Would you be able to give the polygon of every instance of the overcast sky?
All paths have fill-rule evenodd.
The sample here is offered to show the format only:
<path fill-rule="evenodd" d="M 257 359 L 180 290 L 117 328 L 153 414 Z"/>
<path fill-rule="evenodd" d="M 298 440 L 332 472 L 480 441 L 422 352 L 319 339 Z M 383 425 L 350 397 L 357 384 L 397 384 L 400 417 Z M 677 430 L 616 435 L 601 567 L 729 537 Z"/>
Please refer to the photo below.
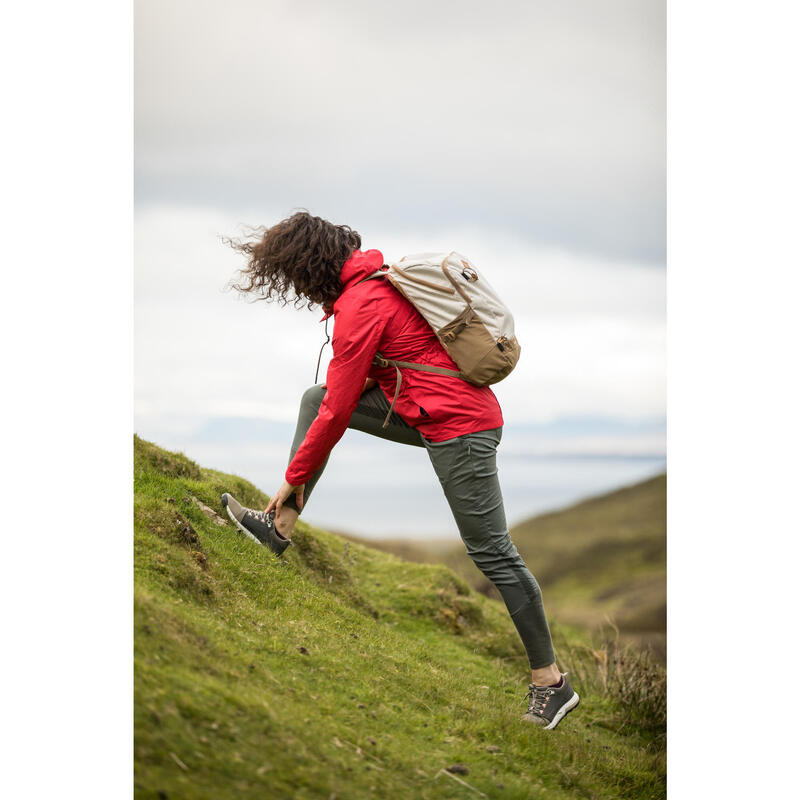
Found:
<path fill-rule="evenodd" d="M 322 338 L 319 313 L 243 303 L 223 288 L 241 261 L 218 237 L 242 232 L 242 224 L 270 225 L 300 207 L 360 230 L 366 247 L 380 248 L 388 261 L 414 251 L 456 249 L 467 254 L 486 274 L 514 311 L 524 355 L 511 377 L 495 387 L 508 425 L 550 425 L 563 432 L 563 420 L 608 419 L 609 432 L 596 431 L 607 451 L 654 451 L 653 420 L 663 426 L 665 407 L 665 121 L 664 4 L 647 0 L 595 2 L 317 2 L 137 0 L 135 6 L 136 287 L 136 427 L 141 433 L 168 439 L 171 432 L 188 436 L 211 419 L 247 418 L 291 422 L 302 390 L 313 381 L 317 349 Z M 622 424 L 643 432 L 644 439 L 616 438 Z"/>
<path fill-rule="evenodd" d="M 138 202 L 172 202 L 284 210 L 304 205 L 367 229 L 434 229 L 452 225 L 500 227 L 530 240 L 610 257 L 663 265 L 665 233 L 665 80 L 663 3 L 646 0 L 557 0 L 553 2 L 352 2 L 136 0 L 136 128 Z"/>

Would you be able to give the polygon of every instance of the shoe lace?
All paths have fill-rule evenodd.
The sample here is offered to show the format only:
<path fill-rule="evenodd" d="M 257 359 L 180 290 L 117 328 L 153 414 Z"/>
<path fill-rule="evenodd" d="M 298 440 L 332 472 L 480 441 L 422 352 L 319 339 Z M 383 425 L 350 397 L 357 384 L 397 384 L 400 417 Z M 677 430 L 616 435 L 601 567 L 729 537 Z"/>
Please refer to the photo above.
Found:
<path fill-rule="evenodd" d="M 537 686 L 530 683 L 528 692 L 522 702 L 529 701 L 528 713 L 532 713 L 541 716 L 550 698 L 555 693 L 553 688 L 545 686 Z"/>
<path fill-rule="evenodd" d="M 263 524 L 270 526 L 273 526 L 274 512 L 267 514 L 263 511 L 257 511 L 250 509 L 245 512 L 245 516 L 248 516 L 257 520 Z"/>

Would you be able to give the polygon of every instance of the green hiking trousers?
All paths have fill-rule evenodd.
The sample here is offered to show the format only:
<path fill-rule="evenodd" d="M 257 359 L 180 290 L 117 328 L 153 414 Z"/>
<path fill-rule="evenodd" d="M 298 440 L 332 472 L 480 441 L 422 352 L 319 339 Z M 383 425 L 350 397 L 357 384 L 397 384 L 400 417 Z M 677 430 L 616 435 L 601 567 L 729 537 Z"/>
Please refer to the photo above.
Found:
<path fill-rule="evenodd" d="M 387 428 L 381 427 L 390 405 L 378 386 L 363 393 L 349 423 L 350 428 L 396 442 L 425 448 L 443 489 L 468 554 L 478 568 L 499 590 L 523 643 L 532 669 L 548 666 L 555 661 L 552 643 L 539 587 L 509 536 L 496 464 L 496 450 L 502 435 L 501 427 L 460 436 L 440 442 L 429 442 L 393 411 Z M 290 453 L 291 461 L 317 415 L 326 389 L 316 384 L 304 393 L 300 406 L 296 431 Z M 303 508 L 327 464 L 327 460 L 305 484 Z M 283 505 L 298 510 L 293 495 Z"/>

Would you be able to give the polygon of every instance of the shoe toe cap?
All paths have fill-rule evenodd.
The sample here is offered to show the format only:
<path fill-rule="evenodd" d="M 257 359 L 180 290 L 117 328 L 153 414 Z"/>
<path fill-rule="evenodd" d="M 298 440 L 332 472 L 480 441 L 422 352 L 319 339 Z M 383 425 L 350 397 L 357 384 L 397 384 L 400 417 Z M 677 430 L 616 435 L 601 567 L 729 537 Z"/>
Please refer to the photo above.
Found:
<path fill-rule="evenodd" d="M 245 509 L 241 505 L 230 493 L 224 493 L 221 497 L 222 504 L 235 519 L 239 522 L 241 522 L 244 514 Z"/>

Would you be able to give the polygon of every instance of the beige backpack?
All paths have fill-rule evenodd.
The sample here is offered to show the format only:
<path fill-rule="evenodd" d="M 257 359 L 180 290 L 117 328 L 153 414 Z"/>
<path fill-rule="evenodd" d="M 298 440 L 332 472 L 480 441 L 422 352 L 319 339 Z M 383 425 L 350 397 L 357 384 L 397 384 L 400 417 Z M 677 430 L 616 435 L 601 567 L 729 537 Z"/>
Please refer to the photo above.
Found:
<path fill-rule="evenodd" d="M 406 256 L 386 270 L 377 271 L 363 280 L 385 278 L 410 301 L 431 326 L 452 359 L 459 367 L 459 371 L 433 366 L 384 358 L 379 352 L 373 363 L 380 367 L 394 366 L 397 372 L 395 396 L 382 427 L 387 426 L 401 387 L 400 367 L 455 376 L 478 386 L 486 386 L 502 380 L 513 370 L 520 356 L 520 346 L 514 334 L 514 324 L 512 314 L 476 267 L 465 257 L 455 252 L 448 253 L 425 253 Z"/>

